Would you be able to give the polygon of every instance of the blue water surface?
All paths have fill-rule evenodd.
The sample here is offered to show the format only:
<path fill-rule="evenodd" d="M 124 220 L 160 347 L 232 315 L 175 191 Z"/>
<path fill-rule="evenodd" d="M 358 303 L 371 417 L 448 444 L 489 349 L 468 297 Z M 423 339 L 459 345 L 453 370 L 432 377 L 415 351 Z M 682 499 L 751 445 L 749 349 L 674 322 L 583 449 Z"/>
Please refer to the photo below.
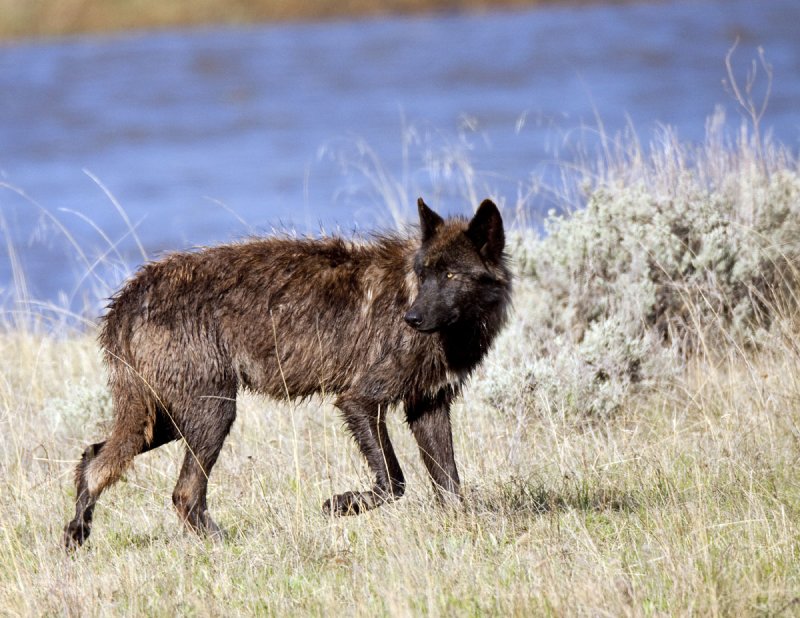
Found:
<path fill-rule="evenodd" d="M 385 205 L 387 193 L 402 202 L 403 214 L 411 213 L 417 192 L 443 212 L 468 213 L 487 192 L 509 206 L 556 162 L 568 160 L 587 128 L 602 125 L 611 134 L 632 124 L 645 141 L 659 124 L 673 125 L 684 140 L 702 140 L 706 118 L 721 104 L 736 125 L 738 109 L 723 85 L 726 52 L 739 40 L 734 59 L 742 77 L 762 46 L 775 74 L 764 126 L 795 152 L 800 142 L 800 4 L 795 0 L 693 0 L 541 9 L 522 11 L 160 32 L 11 43 L 0 46 L 0 218 L 9 249 L 0 256 L 0 296 L 6 300 L 21 294 L 13 273 L 25 274 L 30 297 L 77 307 L 89 296 L 107 295 L 143 256 L 123 217 L 92 175 L 107 188 L 127 215 L 146 254 L 229 240 L 276 227 L 310 234 L 324 230 L 370 230 L 394 223 Z M 557 205 L 545 194 L 528 202 L 529 216 Z M 108 261 L 124 265 L 108 270 Z"/>

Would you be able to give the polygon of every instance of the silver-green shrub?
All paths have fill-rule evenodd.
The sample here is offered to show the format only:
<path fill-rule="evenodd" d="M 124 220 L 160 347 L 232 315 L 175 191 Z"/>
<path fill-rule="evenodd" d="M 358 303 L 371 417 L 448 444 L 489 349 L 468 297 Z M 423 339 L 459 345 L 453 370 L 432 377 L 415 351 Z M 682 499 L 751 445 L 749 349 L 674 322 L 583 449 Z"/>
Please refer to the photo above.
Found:
<path fill-rule="evenodd" d="M 669 133 L 645 155 L 636 145 L 619 148 L 617 158 L 596 173 L 585 207 L 566 215 L 550 212 L 542 236 L 521 235 L 513 246 L 523 283 L 533 285 L 532 306 L 518 307 L 519 318 L 530 323 L 527 359 L 517 363 L 519 378 L 533 374 L 537 406 L 552 411 L 605 416 L 617 410 L 633 388 L 656 385 L 670 378 L 692 353 L 714 354 L 732 345 L 742 348 L 757 346 L 763 333 L 770 329 L 776 310 L 794 304 L 800 252 L 800 174 L 795 160 L 782 148 L 756 143 L 743 132 L 736 143 L 725 143 L 716 128 L 700 148 L 682 145 Z"/>
<path fill-rule="evenodd" d="M 85 428 L 87 424 L 104 423 L 100 419 L 108 418 L 112 406 L 110 393 L 104 380 L 90 380 L 84 377 L 77 381 L 70 381 L 65 383 L 63 391 L 59 396 L 51 398 L 46 402 L 44 417 L 50 420 L 51 425 L 48 429 L 51 433 L 64 432 L 74 432 Z"/>

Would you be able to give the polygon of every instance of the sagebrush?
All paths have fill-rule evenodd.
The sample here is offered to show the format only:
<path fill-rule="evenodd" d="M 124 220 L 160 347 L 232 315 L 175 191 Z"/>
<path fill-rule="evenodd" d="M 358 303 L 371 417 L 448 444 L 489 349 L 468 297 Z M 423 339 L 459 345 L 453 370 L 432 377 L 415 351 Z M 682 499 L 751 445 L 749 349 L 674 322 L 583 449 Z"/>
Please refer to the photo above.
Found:
<path fill-rule="evenodd" d="M 797 306 L 800 256 L 800 174 L 796 163 L 783 147 L 754 142 L 745 130 L 727 150 L 720 150 L 722 123 L 712 123 L 706 143 L 700 147 L 681 144 L 668 130 L 648 153 L 629 142 L 614 166 L 602 169 L 590 189 L 585 208 L 568 214 L 552 212 L 546 220 L 544 236 L 521 235 L 517 242 L 521 276 L 531 279 L 537 290 L 536 305 L 524 308 L 532 323 L 527 373 L 551 404 L 587 415 L 611 413 L 620 406 L 631 386 L 660 383 L 674 375 L 693 354 L 716 356 L 731 347 L 758 348 L 777 316 L 791 314 Z M 719 156 L 735 147 L 735 155 Z"/>

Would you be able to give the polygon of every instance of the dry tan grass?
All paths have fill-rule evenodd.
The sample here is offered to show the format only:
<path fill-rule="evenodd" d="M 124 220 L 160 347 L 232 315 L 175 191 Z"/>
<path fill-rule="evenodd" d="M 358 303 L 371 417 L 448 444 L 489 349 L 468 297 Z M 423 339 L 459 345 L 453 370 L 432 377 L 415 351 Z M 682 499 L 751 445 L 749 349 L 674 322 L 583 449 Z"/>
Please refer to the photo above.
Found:
<path fill-rule="evenodd" d="M 585 3 L 593 0 L 441 0 L 393 0 L 389 3 L 372 0 L 306 0 L 302 2 L 287 0 L 173 0 L 166 2 L 155 0 L 139 0 L 135 2 L 121 2 L 113 0 L 0 0 L 0 39 L 27 36 L 55 35 L 216 24 L 245 24 L 263 22 L 298 20 L 320 20 L 345 17 L 461 10 L 484 10 L 492 8 L 525 7 L 546 4 Z"/>
<path fill-rule="evenodd" d="M 696 360 L 666 389 L 635 399 L 611 419 L 591 421 L 526 405 L 499 410 L 491 404 L 493 385 L 511 368 L 526 327 L 525 308 L 536 291 L 523 280 L 518 285 L 515 320 L 455 410 L 456 449 L 468 497 L 463 510 L 438 511 L 409 433 L 396 416 L 390 429 L 409 477 L 409 493 L 400 502 L 356 518 L 327 519 L 319 507 L 328 494 L 369 484 L 365 468 L 330 403 L 283 404 L 243 395 L 238 419 L 212 476 L 209 505 L 228 537 L 218 546 L 182 532 L 169 500 L 182 450 L 177 443 L 140 457 L 126 479 L 101 497 L 89 545 L 70 557 L 61 548 L 61 528 L 71 515 L 74 493 L 70 475 L 83 445 L 102 436 L 109 415 L 98 348 L 89 334 L 65 338 L 14 331 L 0 335 L 0 451 L 2 455 L 0 477 L 0 608 L 8 615 L 198 614 L 205 615 L 340 613 L 367 615 L 703 615 L 791 614 L 800 611 L 800 491 L 797 463 L 800 456 L 800 355 L 791 323 L 757 354 L 728 353 L 712 360 Z"/>

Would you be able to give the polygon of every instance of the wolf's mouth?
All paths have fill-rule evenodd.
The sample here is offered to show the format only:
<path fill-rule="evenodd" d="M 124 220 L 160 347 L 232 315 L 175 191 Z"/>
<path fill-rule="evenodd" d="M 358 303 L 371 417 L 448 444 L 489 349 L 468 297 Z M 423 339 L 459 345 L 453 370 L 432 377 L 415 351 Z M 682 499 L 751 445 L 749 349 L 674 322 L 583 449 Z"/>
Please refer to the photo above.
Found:
<path fill-rule="evenodd" d="M 429 326 L 422 324 L 415 325 L 410 323 L 409 326 L 418 332 L 425 334 L 431 334 L 435 332 L 442 327 L 436 326 Z"/>

